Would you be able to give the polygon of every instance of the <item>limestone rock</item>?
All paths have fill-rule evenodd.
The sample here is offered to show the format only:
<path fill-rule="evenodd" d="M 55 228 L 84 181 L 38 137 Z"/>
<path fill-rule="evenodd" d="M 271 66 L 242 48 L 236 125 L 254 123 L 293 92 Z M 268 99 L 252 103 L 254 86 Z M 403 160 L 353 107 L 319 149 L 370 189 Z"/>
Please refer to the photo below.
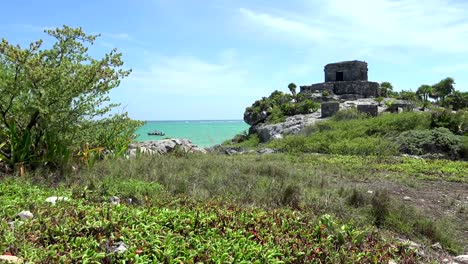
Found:
<path fill-rule="evenodd" d="M 52 204 L 53 205 L 55 205 L 57 201 L 69 201 L 69 198 L 65 197 L 57 196 L 59 197 L 55 196 L 47 197 L 45 201 Z"/>
<path fill-rule="evenodd" d="M 259 150 L 256 152 L 259 154 L 272 154 L 278 152 L 274 149 L 268 148 L 263 148 Z"/>
<path fill-rule="evenodd" d="M 320 118 L 320 112 L 315 112 L 315 113 L 303 115 L 297 115 L 286 118 L 284 122 L 276 124 L 261 124 L 251 127 L 250 133 L 257 133 L 259 136 L 261 142 L 266 142 L 274 138 L 280 138 L 284 135 L 293 134 L 298 134 L 303 128 L 316 122 L 323 119 Z"/>
<path fill-rule="evenodd" d="M 454 260 L 455 261 L 461 264 L 468 264 L 468 254 L 466 255 L 460 255 L 455 257 Z"/>
<path fill-rule="evenodd" d="M 265 121 L 268 116 L 268 113 L 265 111 L 263 111 L 259 113 L 258 114 L 251 111 L 245 111 L 244 114 L 244 118 L 243 118 L 246 123 L 252 126 L 262 122 Z"/>
<path fill-rule="evenodd" d="M 22 211 L 16 215 L 19 216 L 21 220 L 28 220 L 33 218 L 33 214 L 29 211 L 28 211 L 24 210 L 26 211 Z"/>
<path fill-rule="evenodd" d="M 109 200 L 111 204 L 117 205 L 120 204 L 120 198 L 116 196 L 111 196 Z"/>
<path fill-rule="evenodd" d="M 110 253 L 122 253 L 128 250 L 128 246 L 125 243 L 121 242 L 117 242 L 111 246 L 110 249 Z"/>
<path fill-rule="evenodd" d="M 188 153 L 208 153 L 204 148 L 201 148 L 193 144 L 189 140 L 185 139 L 164 139 L 162 140 L 150 141 L 131 143 L 128 147 L 127 157 L 131 158 L 135 157 L 138 153 L 151 155 L 164 154 L 170 153 L 176 151 L 182 151 Z"/>
<path fill-rule="evenodd" d="M 7 263 L 23 263 L 23 260 L 20 258 L 15 256 L 7 255 L 0 255 L 0 263 L 6 262 Z"/>

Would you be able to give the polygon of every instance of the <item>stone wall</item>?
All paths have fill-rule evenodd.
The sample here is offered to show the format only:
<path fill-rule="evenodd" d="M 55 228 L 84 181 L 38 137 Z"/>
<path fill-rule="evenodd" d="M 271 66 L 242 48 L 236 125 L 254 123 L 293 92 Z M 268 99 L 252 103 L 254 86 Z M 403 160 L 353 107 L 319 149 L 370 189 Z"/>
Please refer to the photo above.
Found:
<path fill-rule="evenodd" d="M 367 71 L 368 73 L 367 63 L 362 61 L 358 61 L 348 61 L 335 63 L 327 64 L 324 69 L 325 75 L 325 82 L 346 81 L 368 81 L 368 76 Z M 343 76 L 343 80 L 337 80 L 337 72 L 341 72 Z"/>
<path fill-rule="evenodd" d="M 315 84 L 308 86 L 300 86 L 300 93 L 315 93 L 316 91 L 320 92 L 327 91 L 331 94 L 340 95 L 348 95 L 352 94 L 356 95 L 360 95 L 363 97 L 378 97 L 379 84 L 377 82 L 359 81 L 346 81 L 342 82 L 328 82 Z"/>
<path fill-rule="evenodd" d="M 333 90 L 336 95 L 353 94 L 359 94 L 364 96 L 365 97 L 378 97 L 379 85 L 380 84 L 376 82 L 360 81 L 350 81 L 346 82 L 334 82 L 334 88 Z"/>
<path fill-rule="evenodd" d="M 323 91 L 327 91 L 331 94 L 335 94 L 334 93 L 333 91 L 334 87 L 333 83 L 316 83 L 318 84 L 313 84 L 309 86 L 300 86 L 300 92 L 310 93 L 314 93 L 317 92 L 322 93 Z"/>

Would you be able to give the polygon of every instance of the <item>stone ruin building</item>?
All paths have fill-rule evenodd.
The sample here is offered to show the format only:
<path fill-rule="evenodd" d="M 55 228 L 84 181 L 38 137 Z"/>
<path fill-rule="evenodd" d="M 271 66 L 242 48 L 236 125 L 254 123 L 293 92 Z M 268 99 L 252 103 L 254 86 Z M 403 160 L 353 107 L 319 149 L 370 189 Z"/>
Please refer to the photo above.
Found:
<path fill-rule="evenodd" d="M 366 62 L 354 60 L 355 61 L 346 61 L 328 64 L 324 68 L 325 78 L 325 82 L 321 83 L 313 84 L 309 86 L 300 86 L 300 93 L 323 93 L 327 91 L 330 96 L 337 95 L 341 99 L 349 99 L 353 100 L 361 98 L 376 97 L 378 96 L 379 87 L 379 83 L 375 82 L 368 82 L 368 68 Z"/>

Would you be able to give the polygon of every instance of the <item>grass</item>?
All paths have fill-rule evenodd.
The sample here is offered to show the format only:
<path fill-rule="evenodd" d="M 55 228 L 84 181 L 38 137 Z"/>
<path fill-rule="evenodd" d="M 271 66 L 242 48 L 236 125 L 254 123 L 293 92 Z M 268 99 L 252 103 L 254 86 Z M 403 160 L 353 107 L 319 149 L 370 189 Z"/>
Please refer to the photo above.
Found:
<path fill-rule="evenodd" d="M 44 171 L 31 174 L 27 180 L 16 178 L 4 178 L 0 185 L 0 221 L 3 238 L 0 244 L 0 251 L 11 253 L 30 260 L 40 260 L 44 262 L 77 261 L 89 260 L 103 263 L 118 262 L 124 259 L 140 262 L 154 261 L 172 263 L 217 262 L 300 263 L 317 261 L 338 262 L 378 262 L 389 258 L 409 262 L 416 261 L 413 253 L 396 249 L 395 237 L 406 237 L 429 244 L 439 242 L 451 252 L 462 252 L 464 245 L 459 242 L 464 235 L 457 227 L 457 219 L 435 217 L 413 207 L 406 206 L 394 196 L 380 196 L 380 190 L 387 188 L 386 182 L 403 186 L 410 182 L 420 184 L 427 180 L 452 181 L 467 183 L 468 168 L 466 162 L 454 161 L 430 161 L 417 159 L 306 154 L 296 155 L 274 154 L 270 155 L 196 155 L 140 156 L 131 160 L 121 159 L 100 161 L 90 170 L 85 169 L 56 178 Z M 33 220 L 18 225 L 14 232 L 9 231 L 7 223 L 21 210 L 31 210 L 35 216 Z M 52 206 L 46 205 L 43 200 L 50 195 L 72 197 L 72 201 Z M 113 243 L 123 241 L 130 249 L 124 254 L 110 254 Z M 322 236 L 317 234 L 323 227 L 327 218 L 333 227 Z M 123 201 L 119 207 L 108 203 L 111 196 L 117 196 Z M 363 183 L 376 183 L 380 188 L 366 187 Z M 375 190 L 372 194 L 367 192 L 368 188 Z M 428 218 L 428 222 L 415 221 Z"/>

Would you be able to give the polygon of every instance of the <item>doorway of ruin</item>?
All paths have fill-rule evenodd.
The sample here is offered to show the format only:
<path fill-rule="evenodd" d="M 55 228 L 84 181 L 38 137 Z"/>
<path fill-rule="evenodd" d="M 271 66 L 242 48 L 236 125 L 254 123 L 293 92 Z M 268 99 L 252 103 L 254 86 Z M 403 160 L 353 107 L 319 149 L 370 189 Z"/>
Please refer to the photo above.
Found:
<path fill-rule="evenodd" d="M 336 72 L 336 81 L 343 81 L 344 79 L 344 77 L 343 74 L 344 76 L 343 72 Z"/>

